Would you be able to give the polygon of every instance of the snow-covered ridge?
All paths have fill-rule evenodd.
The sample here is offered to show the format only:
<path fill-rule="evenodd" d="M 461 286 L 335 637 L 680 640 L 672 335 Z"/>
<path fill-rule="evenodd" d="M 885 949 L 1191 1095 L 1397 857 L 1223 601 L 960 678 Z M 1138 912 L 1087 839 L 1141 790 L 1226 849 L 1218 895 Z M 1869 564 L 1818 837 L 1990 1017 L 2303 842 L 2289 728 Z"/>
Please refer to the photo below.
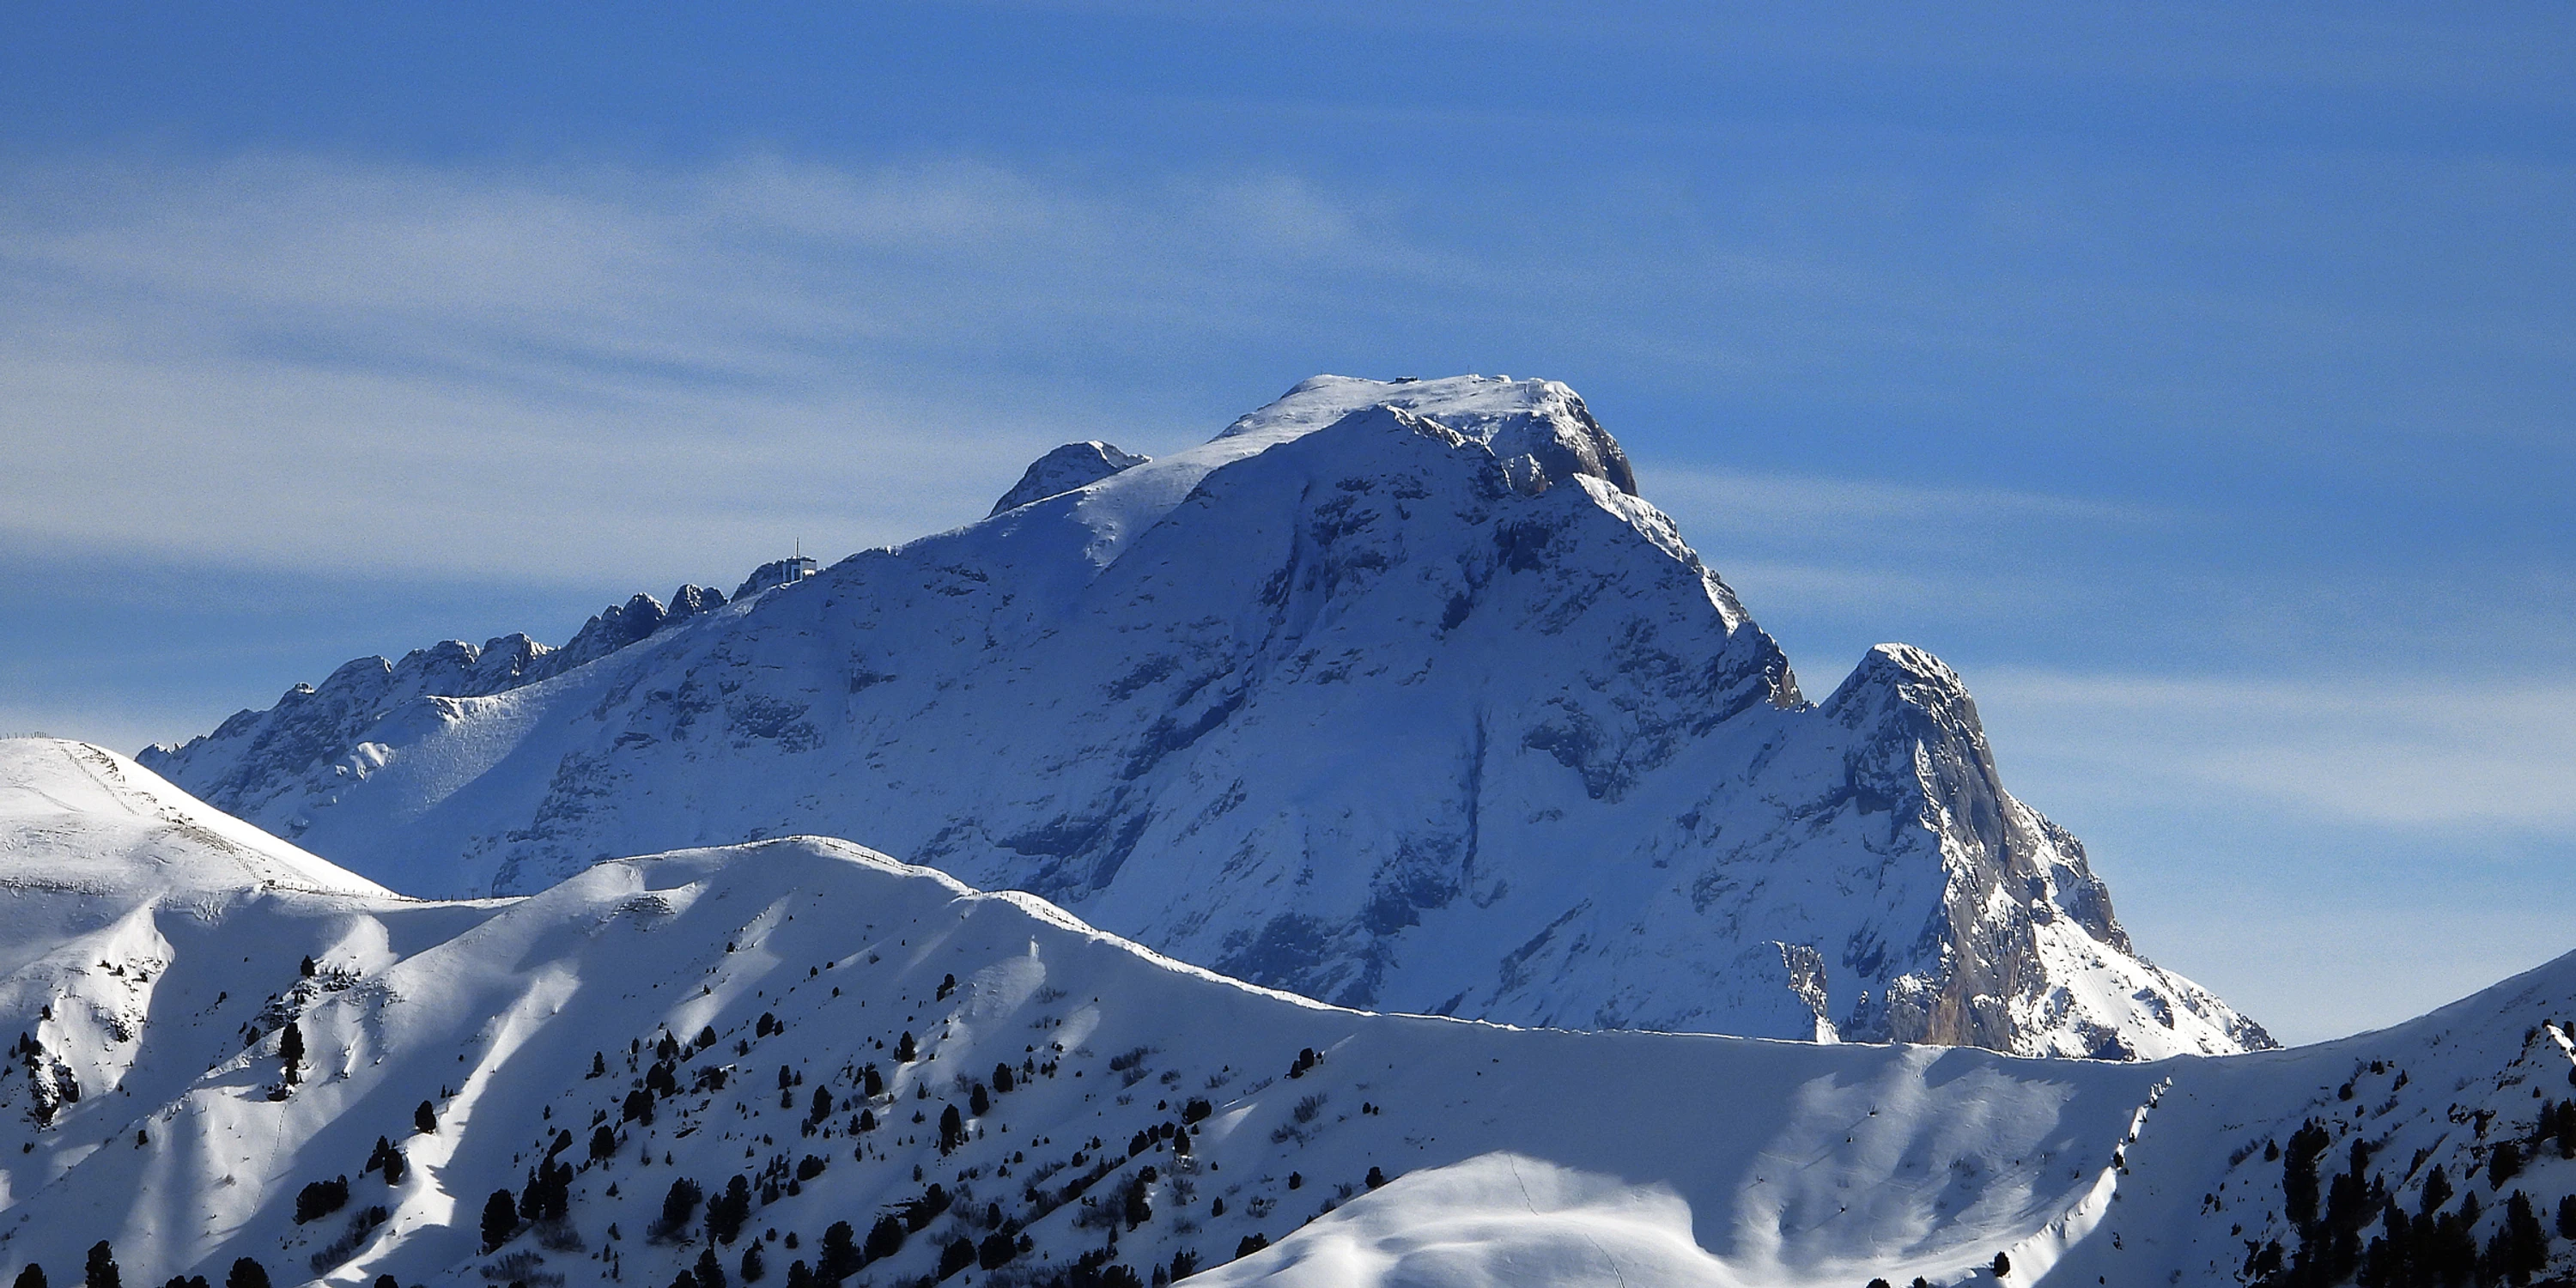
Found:
<path fill-rule="evenodd" d="M 1999 1253 L 2020 1284 L 2274 1282 L 2300 1254 L 2329 1259 L 2369 1197 L 2352 1255 L 2369 1256 L 2383 1195 L 2432 1235 L 2480 1246 L 2576 1190 L 2561 1104 L 2571 1062 L 2558 1025 L 2576 1010 L 2576 958 L 2563 959 L 2410 1024 L 2312 1049 L 2138 1063 L 2022 1059 L 1967 1049 L 1528 1029 L 1334 1008 L 1184 968 L 1022 894 L 988 895 L 842 842 L 807 837 L 604 862 L 524 899 L 442 904 L 259 886 L 162 886 L 132 873 L 191 869 L 185 853 L 137 866 L 120 839 L 137 804 L 190 809 L 168 786 L 120 765 L 117 802 L 97 797 L 103 752 L 45 742 L 0 747 L 0 828 L 34 840 L 0 853 L 0 917 L 19 958 L 0 965 L 0 1027 L 26 1033 L 0 1086 L 0 1275 L 37 1263 L 66 1283 L 102 1238 L 134 1284 L 259 1261 L 276 1282 L 665 1284 L 712 1258 L 727 1283 L 801 1283 L 846 1221 L 861 1256 L 884 1214 L 896 1230 L 847 1283 L 914 1283 L 963 1251 L 958 1285 L 1134 1283 L 1194 1267 L 1208 1283 L 1765 1285 L 1986 1284 Z M 114 900 L 16 877 L 88 865 L 116 874 Z M 2543 1224 L 2538 1274 L 2576 1267 Z M 675 1181 L 698 1190 L 657 1233 Z M 287 1077 L 289 1024 L 304 1053 Z"/>
<path fill-rule="evenodd" d="M 1960 677 L 1918 649 L 1874 650 L 1824 704 L 1807 702 L 1782 651 L 1636 485 L 1619 447 L 1563 384 L 1484 377 L 1385 382 L 1326 376 L 1308 381 L 1199 446 L 1144 462 L 1097 441 L 1058 450 L 1023 482 L 1037 496 L 962 528 L 844 559 L 818 576 L 654 628 L 582 663 L 497 689 L 428 662 L 356 662 L 319 688 L 144 761 L 217 805 L 402 891 L 428 895 L 528 893 L 608 856 L 802 833 L 848 836 L 987 889 L 1026 889 L 1184 961 L 1333 1002 L 1535 1024 L 1954 1042 L 2027 1053 L 2150 1057 L 2268 1045 L 2261 1028 L 2134 951 L 2077 841 L 2005 792 Z"/>
<path fill-rule="evenodd" d="M 92 745 L 40 737 L 0 738 L 0 881 L 15 889 L 41 888 L 121 897 L 140 890 L 230 891 L 249 887 L 394 899 L 393 893 L 187 796 L 125 757 Z"/>

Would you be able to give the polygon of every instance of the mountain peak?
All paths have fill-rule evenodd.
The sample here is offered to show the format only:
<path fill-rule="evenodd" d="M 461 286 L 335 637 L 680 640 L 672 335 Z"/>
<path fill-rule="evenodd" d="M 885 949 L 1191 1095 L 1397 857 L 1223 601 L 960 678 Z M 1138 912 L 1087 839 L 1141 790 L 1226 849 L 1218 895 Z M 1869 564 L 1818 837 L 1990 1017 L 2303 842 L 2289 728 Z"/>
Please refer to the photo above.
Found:
<path fill-rule="evenodd" d="M 994 504 L 989 516 L 1080 488 L 1122 471 L 1149 462 L 1149 457 L 1127 452 L 1097 439 L 1064 444 L 1046 453 L 1028 467 L 1019 481 Z"/>
<path fill-rule="evenodd" d="M 1890 702 L 1901 702 L 1948 719 L 1963 716 L 1963 724 L 1974 728 L 1978 720 L 1963 678 L 1928 650 L 1904 643 L 1884 643 L 1872 646 L 1823 705 L 1827 713 L 1850 722 L 1877 711 Z"/>
<path fill-rule="evenodd" d="M 1571 1027 L 1671 1029 L 1972 1044 L 2019 1052 L 2155 1056 L 2265 1044 L 2258 1027 L 2132 952 L 2075 840 L 2005 793 L 1959 677 L 1920 649 L 1876 649 L 1823 708 L 1799 700 L 1785 654 L 1634 485 L 1624 454 L 1564 384 L 1483 376 L 1387 381 L 1320 375 L 1195 446 L 1147 462 L 1093 440 L 1050 453 L 988 519 L 835 563 L 814 594 L 760 594 L 579 664 L 543 657 L 548 681 L 503 703 L 462 699 L 382 677 L 384 664 L 149 762 L 222 806 L 413 893 L 524 894 L 610 855 L 793 833 L 836 834 L 988 889 L 1024 889 L 1179 958 L 1339 1004 Z M 649 599 L 601 616 L 599 637 L 620 640 L 659 615 Z"/>

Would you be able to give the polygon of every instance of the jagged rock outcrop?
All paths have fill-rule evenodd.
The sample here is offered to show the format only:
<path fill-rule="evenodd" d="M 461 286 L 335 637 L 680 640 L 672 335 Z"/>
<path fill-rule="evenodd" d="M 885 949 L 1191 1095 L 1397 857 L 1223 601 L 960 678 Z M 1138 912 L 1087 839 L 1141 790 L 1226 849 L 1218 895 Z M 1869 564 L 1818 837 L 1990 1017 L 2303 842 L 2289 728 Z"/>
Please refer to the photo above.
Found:
<path fill-rule="evenodd" d="M 328 808 L 340 791 L 371 773 L 391 745 L 408 740 L 414 730 L 452 723 L 473 700 L 521 688 L 606 657 L 667 627 L 725 605 L 725 595 L 715 589 L 683 584 L 668 607 L 644 593 L 597 613 L 559 650 L 516 632 L 489 640 L 479 647 L 463 641 L 447 641 L 410 652 L 397 662 L 370 656 L 345 663 L 319 685 L 297 684 L 266 711 L 237 711 L 210 734 L 190 742 L 183 759 L 170 748 L 147 748 L 138 759 L 157 769 L 184 762 L 195 779 L 195 793 L 239 817 L 259 816 L 260 826 L 291 840 L 311 822 L 305 807 Z"/>
<path fill-rule="evenodd" d="M 1819 706 L 1803 697 L 1784 654 L 1637 488 L 1623 453 L 1564 385 L 1479 377 L 1389 383 L 1319 376 L 1197 448 L 1120 470 L 690 620 L 491 700 L 375 681 L 376 661 L 148 762 L 192 791 L 396 888 L 427 895 L 531 891 L 610 855 L 806 832 L 843 835 L 989 888 L 1024 888 L 1188 961 L 1341 1003 L 1544 1024 L 1965 1043 L 2034 1054 L 2144 1056 L 2268 1045 L 2259 1026 L 2134 953 L 2078 843 L 2005 792 L 1959 677 L 1918 649 L 1882 646 Z"/>

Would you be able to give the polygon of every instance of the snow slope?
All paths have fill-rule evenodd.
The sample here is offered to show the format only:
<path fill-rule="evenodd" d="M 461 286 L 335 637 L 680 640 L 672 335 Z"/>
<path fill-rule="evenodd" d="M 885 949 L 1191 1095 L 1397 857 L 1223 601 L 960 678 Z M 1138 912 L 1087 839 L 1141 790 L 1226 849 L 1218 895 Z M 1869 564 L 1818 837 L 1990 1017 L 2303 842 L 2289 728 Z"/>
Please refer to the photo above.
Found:
<path fill-rule="evenodd" d="M 15 1019 L 35 1049 L 1 1084 L 0 1273 L 38 1262 L 62 1283 L 102 1237 L 135 1284 L 259 1260 L 280 1283 L 666 1283 L 711 1251 L 731 1286 L 756 1245 L 769 1282 L 818 1261 L 830 1225 L 913 1211 L 919 1227 L 849 1283 L 914 1283 L 959 1239 L 996 1254 L 954 1283 L 1094 1283 L 1104 1265 L 1167 1273 L 1185 1253 L 1212 1283 L 1762 1285 L 1985 1282 L 2000 1251 L 2015 1283 L 2236 1283 L 2250 1251 L 2301 1245 L 2285 1197 L 2293 1160 L 2263 1155 L 2314 1121 L 2330 1178 L 2359 1139 L 2376 1143 L 2350 1191 L 2377 1186 L 2411 1212 L 2437 1166 L 2484 1211 L 2462 1223 L 2463 1196 L 2433 1206 L 2482 1242 L 2524 1193 L 2547 1218 L 2576 1176 L 2549 1135 L 2514 1177 L 2489 1180 L 2501 1144 L 2555 1122 L 2571 1059 L 2553 1019 L 2576 1013 L 2576 959 L 2564 959 L 2408 1025 L 2317 1048 L 2144 1063 L 2017 1058 L 1971 1049 L 1532 1029 L 1340 1009 L 1218 977 L 1096 931 L 1029 894 L 986 894 L 838 841 L 799 838 L 598 863 L 528 898 L 445 905 L 389 899 L 271 843 L 307 883 L 288 889 L 245 867 L 227 891 L 220 872 L 181 826 L 137 845 L 133 817 L 189 805 L 142 770 L 76 744 L 0 741 L 6 940 L 22 952 L 0 979 L 0 1025 Z M 561 1185 L 561 1210 L 484 1247 L 482 1217 L 493 1190 L 529 1191 L 541 1166 Z M 84 1094 L 35 1120 L 30 1077 L 79 1068 Z M 704 1190 L 665 1239 L 652 1230 L 680 1178 Z M 711 1230 L 709 1204 L 743 1177 L 741 1228 Z M 291 1018 L 306 1044 L 300 1081 L 285 1086 L 279 1030 Z M 298 1223 L 299 1195 L 345 1176 L 345 1201 Z M 55 999 L 32 982 L 77 963 L 87 983 Z M 404 1156 L 396 1182 L 367 1166 L 379 1136 Z M 99 899 L 128 908 L 122 936 L 101 937 Z M 2572 1260 L 2543 1230 L 2544 1272 Z"/>
<path fill-rule="evenodd" d="M 105 894 L 137 885 L 197 892 L 260 888 L 391 898 L 393 893 L 176 791 L 123 756 L 85 744 L 42 738 L 0 738 L 0 871 L 12 889 L 51 889 Z"/>
<path fill-rule="evenodd" d="M 389 663 L 373 658 L 145 762 L 220 807 L 408 893 L 448 895 L 531 892 L 608 856 L 804 833 L 849 836 L 984 888 L 1027 889 L 1160 950 L 1243 978 L 1346 1004 L 1538 1024 L 1946 1042 L 2028 1053 L 2149 1057 L 2269 1045 L 2258 1025 L 2134 951 L 2076 840 L 2006 793 L 1960 677 L 1919 649 L 1881 646 L 1820 704 L 1802 697 L 1784 655 L 1636 486 L 1620 448 L 1563 384 L 1481 377 L 1392 383 L 1318 376 L 1200 446 L 1149 462 L 1088 442 L 1049 454 L 1008 498 L 1043 493 L 965 528 L 849 558 L 811 579 L 666 617 L 630 603 L 574 667 L 543 656 L 494 682 L 489 651 L 454 642 Z"/>

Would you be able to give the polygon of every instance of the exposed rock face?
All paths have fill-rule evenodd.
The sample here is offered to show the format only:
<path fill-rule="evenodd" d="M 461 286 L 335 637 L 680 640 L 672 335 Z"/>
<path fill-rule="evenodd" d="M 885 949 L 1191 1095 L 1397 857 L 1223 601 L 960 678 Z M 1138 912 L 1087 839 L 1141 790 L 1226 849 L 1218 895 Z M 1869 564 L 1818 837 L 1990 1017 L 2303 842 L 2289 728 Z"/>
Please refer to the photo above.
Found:
<path fill-rule="evenodd" d="M 1542 1024 L 1963 1043 L 2034 1054 L 2145 1056 L 2269 1045 L 2259 1026 L 2133 952 L 2077 842 L 2003 791 L 1964 686 L 1927 653 L 1883 645 L 1820 706 L 1803 698 L 1784 655 L 1658 511 L 1640 499 L 1623 453 L 1564 385 L 1474 377 L 1389 383 L 1319 376 L 1200 447 L 1013 505 L 968 528 L 847 559 L 816 576 L 662 629 L 572 669 L 529 663 L 514 688 L 472 688 L 473 650 L 449 644 L 448 690 L 375 659 L 146 763 L 211 800 L 393 887 L 425 895 L 532 891 L 607 856 L 804 832 L 843 835 L 986 887 L 1028 889 L 1178 957 L 1336 1002 Z"/>

